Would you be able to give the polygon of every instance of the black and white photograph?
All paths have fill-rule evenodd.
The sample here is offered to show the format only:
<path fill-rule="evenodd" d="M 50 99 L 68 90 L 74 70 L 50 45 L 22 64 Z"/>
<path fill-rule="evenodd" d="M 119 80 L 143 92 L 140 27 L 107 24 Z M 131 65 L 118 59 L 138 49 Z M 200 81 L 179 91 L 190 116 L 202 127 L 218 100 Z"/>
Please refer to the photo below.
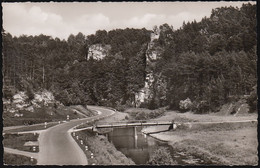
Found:
<path fill-rule="evenodd" d="M 258 153 L 257 62 L 257 1 L 186 1 L 110 2 L 26 2 L 2 1 L 2 119 L 3 123 L 2 138 L 2 166 L 39 165 L 85 165 L 108 165 L 183 166 L 257 166 L 259 161 Z"/>

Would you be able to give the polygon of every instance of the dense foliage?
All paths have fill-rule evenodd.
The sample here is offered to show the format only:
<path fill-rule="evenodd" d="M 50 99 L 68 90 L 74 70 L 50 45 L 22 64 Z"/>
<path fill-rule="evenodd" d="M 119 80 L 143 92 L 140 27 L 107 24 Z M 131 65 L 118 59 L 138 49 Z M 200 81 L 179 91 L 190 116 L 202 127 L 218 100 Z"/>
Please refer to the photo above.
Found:
<path fill-rule="evenodd" d="M 66 105 L 77 104 L 95 104 L 114 107 L 122 105 L 135 106 L 135 94 L 144 87 L 147 68 L 146 52 L 150 41 L 150 31 L 143 29 L 127 29 L 112 30 L 108 32 L 104 30 L 99 30 L 94 34 L 86 37 L 81 33 L 70 35 L 66 41 L 44 35 L 14 37 L 7 32 L 3 32 L 3 64 L 4 96 L 10 98 L 13 92 L 10 88 L 27 91 L 31 100 L 33 90 L 46 89 L 52 90 L 56 98 Z M 214 9 L 210 17 L 204 18 L 199 22 L 184 23 L 180 29 L 175 30 L 167 24 L 159 26 L 160 38 L 154 41 L 154 46 L 161 52 L 152 67 L 155 78 L 153 85 L 153 96 L 150 102 L 150 108 L 168 105 L 174 109 L 178 109 L 180 101 L 189 98 L 193 104 L 192 108 L 198 112 L 215 111 L 219 106 L 237 96 L 248 94 L 254 95 L 252 91 L 257 92 L 253 88 L 256 84 L 256 6 L 249 3 L 240 8 L 226 7 Z M 101 60 L 96 60 L 88 56 L 89 47 L 94 44 L 110 45 L 109 55 Z M 165 90 L 161 92 L 158 82 L 164 80 Z M 249 104 L 255 106 L 256 101 L 250 100 Z"/>
<path fill-rule="evenodd" d="M 147 164 L 154 165 L 172 165 L 177 163 L 174 161 L 173 160 L 169 150 L 165 147 L 159 147 L 158 149 L 154 151 L 149 160 L 147 163 Z"/>
<path fill-rule="evenodd" d="M 149 110 L 147 109 L 143 110 L 139 108 L 138 107 L 138 111 L 133 111 L 129 113 L 132 119 L 137 120 L 148 120 L 157 118 L 163 115 L 166 110 L 163 108 L 161 108 L 153 110 Z"/>
<path fill-rule="evenodd" d="M 256 72 L 257 68 L 256 61 L 256 5 L 244 4 L 240 9 L 232 7 L 225 7 L 214 9 L 211 14 L 210 18 L 203 18 L 201 22 L 184 23 L 181 29 L 174 31 L 166 24 L 161 26 L 162 31 L 157 45 L 161 45 L 164 49 L 161 55 L 162 59 L 158 60 L 157 65 L 157 73 L 161 73 L 167 82 L 166 103 L 173 108 L 178 108 L 180 101 L 190 97 L 196 111 L 201 112 L 212 110 L 217 110 L 217 107 L 228 101 L 233 97 L 250 93 L 256 84 L 257 76 Z"/>
<path fill-rule="evenodd" d="M 5 85 L 9 80 L 9 85 L 13 86 L 18 90 L 26 90 L 29 95 L 33 89 L 37 90 L 42 89 L 48 89 L 53 91 L 57 99 L 66 105 L 77 104 L 97 104 L 111 106 L 118 104 L 125 104 L 127 100 L 134 101 L 134 93 L 143 87 L 145 78 L 145 45 L 150 39 L 150 32 L 144 29 L 140 30 L 136 29 L 126 29 L 124 30 L 118 29 L 107 32 L 98 30 L 93 40 L 93 35 L 86 37 L 81 33 L 75 36 L 71 34 L 67 41 L 62 41 L 57 38 L 53 39 L 49 36 L 42 35 L 36 36 L 27 36 L 13 37 L 8 33 L 3 32 L 3 74 Z M 112 46 L 109 56 L 101 60 L 96 60 L 92 58 L 88 59 L 88 46 L 100 42 L 97 38 L 109 40 L 104 41 Z M 5 96 L 8 97 L 9 90 L 5 87 Z M 100 32 L 105 32 L 104 38 Z"/>

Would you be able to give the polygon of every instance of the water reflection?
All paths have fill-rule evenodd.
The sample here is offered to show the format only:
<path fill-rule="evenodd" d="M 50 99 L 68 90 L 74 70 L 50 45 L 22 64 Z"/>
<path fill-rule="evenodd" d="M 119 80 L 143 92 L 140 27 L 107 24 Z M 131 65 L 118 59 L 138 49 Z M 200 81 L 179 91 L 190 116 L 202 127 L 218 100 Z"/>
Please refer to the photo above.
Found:
<path fill-rule="evenodd" d="M 150 156 L 155 149 L 156 149 L 158 145 L 163 145 L 161 144 L 167 145 L 167 143 L 162 142 L 158 141 L 151 137 L 145 135 L 140 132 L 142 128 L 143 127 L 134 127 L 130 128 L 114 128 L 112 132 L 108 133 L 108 140 L 115 145 L 116 148 L 121 151 L 125 155 L 130 158 L 137 164 L 144 164 L 148 161 Z"/>
<path fill-rule="evenodd" d="M 109 141 L 114 144 L 114 146 L 126 156 L 132 159 L 135 163 L 139 165 L 142 164 L 146 164 L 150 157 L 153 153 L 158 147 L 158 146 L 169 147 L 167 143 L 155 139 L 142 133 L 141 132 L 142 127 L 131 128 L 127 127 L 128 128 L 114 128 L 113 131 L 112 131 L 105 135 L 107 136 Z M 172 147 L 167 149 L 169 149 L 173 159 L 174 160 L 180 165 L 185 165 L 204 164 L 209 165 L 214 164 L 212 161 L 208 160 L 206 161 L 198 156 L 194 156 L 188 155 L 184 152 L 175 150 L 174 152 Z"/>

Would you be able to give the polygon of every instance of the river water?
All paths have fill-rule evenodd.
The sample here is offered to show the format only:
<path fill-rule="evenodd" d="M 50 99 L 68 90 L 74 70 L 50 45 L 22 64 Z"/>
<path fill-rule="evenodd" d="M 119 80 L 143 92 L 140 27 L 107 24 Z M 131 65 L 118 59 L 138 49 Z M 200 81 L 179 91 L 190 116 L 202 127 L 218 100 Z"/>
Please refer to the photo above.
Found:
<path fill-rule="evenodd" d="M 179 165 L 192 165 L 197 164 L 195 165 L 208 164 L 213 164 L 211 163 L 207 163 L 203 160 L 202 159 L 195 156 L 190 156 L 180 151 L 175 151 L 170 147 L 169 146 L 167 142 L 164 142 L 156 139 L 150 136 L 146 135 L 141 132 L 142 127 L 138 127 L 134 128 L 130 128 L 115 128 L 110 132 L 106 134 L 106 135 L 111 143 L 113 143 L 116 148 L 123 153 L 126 157 L 130 158 L 138 165 L 146 164 L 150 157 L 153 153 L 159 147 L 164 147 L 168 148 L 174 161 Z"/>

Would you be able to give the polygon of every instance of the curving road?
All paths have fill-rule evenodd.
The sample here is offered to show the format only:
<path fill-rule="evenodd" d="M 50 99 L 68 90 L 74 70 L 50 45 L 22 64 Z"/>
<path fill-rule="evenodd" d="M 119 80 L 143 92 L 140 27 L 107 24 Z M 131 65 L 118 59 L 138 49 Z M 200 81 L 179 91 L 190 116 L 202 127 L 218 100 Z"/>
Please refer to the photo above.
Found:
<path fill-rule="evenodd" d="M 101 114 L 96 116 L 91 117 L 77 120 L 72 120 L 66 123 L 61 124 L 50 128 L 40 134 L 39 139 L 39 149 L 38 160 L 37 164 L 40 165 L 87 165 L 88 163 L 87 159 L 84 153 L 78 145 L 71 136 L 69 132 L 68 131 L 72 128 L 78 125 L 87 121 L 97 120 L 98 119 L 110 116 L 110 115 L 114 114 L 114 111 L 105 108 L 93 106 L 88 106 L 88 108 L 101 112 Z"/>

